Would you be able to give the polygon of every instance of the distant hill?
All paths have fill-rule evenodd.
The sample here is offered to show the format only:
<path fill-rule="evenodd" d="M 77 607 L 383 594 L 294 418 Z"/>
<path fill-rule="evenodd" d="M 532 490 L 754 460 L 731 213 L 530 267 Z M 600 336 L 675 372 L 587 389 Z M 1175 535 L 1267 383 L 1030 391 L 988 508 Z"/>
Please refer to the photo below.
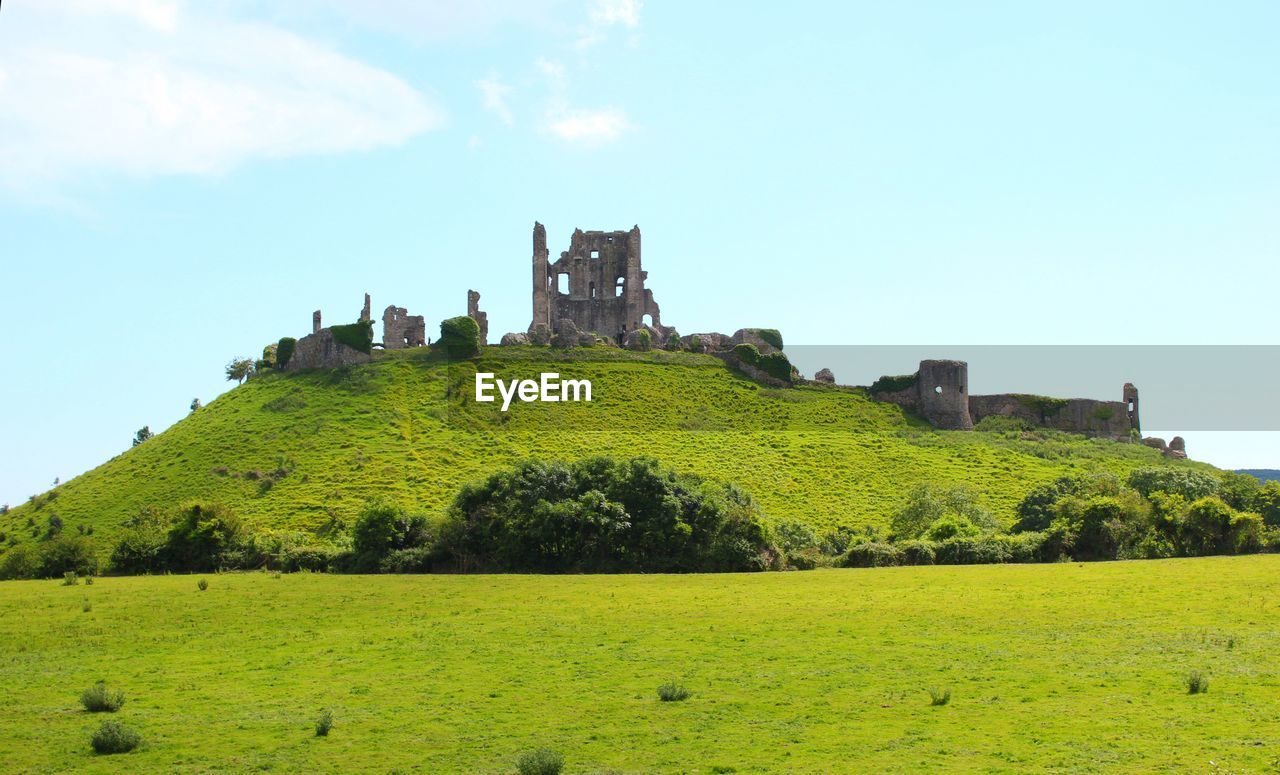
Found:
<path fill-rule="evenodd" d="M 1280 469 L 1237 469 L 1235 472 L 1254 476 L 1263 482 L 1270 481 L 1280 481 Z"/>
<path fill-rule="evenodd" d="M 153 438 L 0 517 L 4 543 L 30 538 L 56 514 L 68 530 L 91 527 L 104 545 L 144 507 L 167 508 L 194 498 L 222 501 L 255 526 L 310 530 L 350 524 L 363 501 L 382 494 L 430 515 L 440 515 L 461 485 L 523 458 L 574 459 L 595 454 L 652 455 L 673 468 L 739 483 L 759 500 L 770 517 L 800 520 L 818 528 L 885 523 L 913 483 L 970 484 L 1003 519 L 1033 486 L 1056 477 L 1096 468 L 1124 471 L 1165 461 L 1158 451 L 1144 446 L 1049 432 L 1031 434 L 936 431 L 891 404 L 873 402 L 858 390 L 822 384 L 771 390 L 741 376 L 712 356 L 683 353 L 637 353 L 605 347 L 559 351 L 541 347 L 488 347 L 477 362 L 450 364 L 429 347 L 375 354 L 373 363 L 339 369 L 259 376 L 230 391 Z M 507 379 L 551 371 L 594 382 L 593 403 L 516 403 L 507 414 L 473 399 L 476 369 Z"/>

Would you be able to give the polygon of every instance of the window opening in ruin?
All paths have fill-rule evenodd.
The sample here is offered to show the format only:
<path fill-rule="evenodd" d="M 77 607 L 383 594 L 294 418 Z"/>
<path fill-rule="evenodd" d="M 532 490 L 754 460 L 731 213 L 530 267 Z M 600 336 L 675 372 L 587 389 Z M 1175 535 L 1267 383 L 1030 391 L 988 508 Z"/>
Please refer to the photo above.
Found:
<path fill-rule="evenodd" d="M 590 254 L 590 259 L 600 259 L 600 250 L 592 250 Z"/>
<path fill-rule="evenodd" d="M 596 288 L 594 282 L 589 283 L 589 294 L 590 298 L 595 299 L 596 297 Z"/>
<path fill-rule="evenodd" d="M 1128 403 L 1128 411 L 1130 412 L 1134 411 L 1134 403 L 1131 399 Z"/>
<path fill-rule="evenodd" d="M 652 314 L 646 314 L 642 316 L 642 323 L 647 326 L 653 326 Z"/>
<path fill-rule="evenodd" d="M 558 293 L 565 295 L 569 294 L 569 274 L 565 273 L 558 273 L 557 275 Z"/>
<path fill-rule="evenodd" d="M 616 281 L 615 292 L 615 297 L 621 297 L 624 292 L 625 277 L 618 277 Z"/>
<path fill-rule="evenodd" d="M 935 386 L 934 391 L 936 394 L 940 394 L 944 391 L 943 390 L 942 386 Z"/>

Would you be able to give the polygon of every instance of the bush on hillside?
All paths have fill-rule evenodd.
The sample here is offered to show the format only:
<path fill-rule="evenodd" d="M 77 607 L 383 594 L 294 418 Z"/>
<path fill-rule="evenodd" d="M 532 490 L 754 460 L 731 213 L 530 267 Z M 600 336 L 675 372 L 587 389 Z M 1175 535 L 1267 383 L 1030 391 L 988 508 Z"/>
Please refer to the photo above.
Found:
<path fill-rule="evenodd" d="M 41 576 L 42 559 L 39 545 L 32 543 L 20 543 L 9 548 L 0 559 L 0 580 L 25 579 L 33 579 Z"/>
<path fill-rule="evenodd" d="M 84 536 L 63 534 L 50 539 L 40 547 L 41 565 L 40 576 L 51 577 L 63 576 L 69 572 L 82 576 L 90 576 L 98 572 L 98 558 L 96 548 L 93 542 Z"/>
<path fill-rule="evenodd" d="M 900 540 L 922 537 L 930 527 L 946 517 L 951 518 L 959 528 L 967 523 L 975 527 L 981 533 L 998 529 L 998 523 L 988 510 L 979 504 L 976 492 L 969 488 L 961 486 L 941 486 L 929 484 L 915 485 L 909 492 L 906 503 L 891 517 L 891 527 L 894 538 Z"/>
<path fill-rule="evenodd" d="M 902 554 L 897 546 L 891 543 L 871 542 L 866 542 L 853 545 L 845 556 L 843 563 L 845 567 L 866 568 L 895 566 L 902 564 Z"/>
<path fill-rule="evenodd" d="M 99 729 L 91 736 L 91 745 L 94 751 L 99 754 L 113 754 L 126 753 L 135 749 L 141 742 L 141 737 L 136 731 L 115 720 L 104 721 Z"/>
<path fill-rule="evenodd" d="M 279 368 L 283 369 L 291 359 L 296 349 L 297 340 L 292 337 L 283 337 L 278 341 L 276 351 L 276 362 Z"/>
<path fill-rule="evenodd" d="M 335 341 L 363 353 L 368 354 L 372 352 L 373 334 L 373 321 L 357 321 L 356 323 L 331 326 L 330 331 L 332 336 Z"/>
<path fill-rule="evenodd" d="M 913 374 L 892 376 L 887 375 L 879 378 L 873 382 L 869 389 L 872 394 L 889 393 L 899 392 L 915 386 L 918 382 L 918 372 Z"/>
<path fill-rule="evenodd" d="M 242 550 L 247 536 L 242 522 L 231 510 L 221 504 L 193 502 L 180 509 L 176 521 L 169 530 L 162 555 L 163 567 L 172 571 L 209 571 L 243 566 Z"/>
<path fill-rule="evenodd" d="M 355 554 L 356 570 L 377 571 L 383 560 L 392 552 L 426 545 L 430 543 L 431 538 L 425 517 L 418 515 L 411 516 L 400 506 L 388 500 L 376 499 L 367 502 L 358 516 L 352 531 L 352 547 Z"/>
<path fill-rule="evenodd" d="M 440 537 L 441 555 L 459 569 L 552 572 L 639 572 L 748 571 L 779 567 L 780 554 L 765 526 L 762 513 L 748 494 L 731 485 L 704 481 L 694 476 L 676 474 L 648 458 L 615 459 L 596 457 L 569 464 L 529 461 L 463 488 L 451 506 Z"/>
<path fill-rule="evenodd" d="M 450 358 L 459 359 L 465 359 L 474 357 L 480 353 L 480 329 L 478 323 L 470 317 L 464 315 L 443 320 L 440 325 L 440 346 Z"/>
<path fill-rule="evenodd" d="M 114 713 L 122 707 L 125 701 L 123 692 L 118 690 L 109 690 L 104 681 L 100 681 L 82 693 L 81 702 L 86 711 L 93 713 L 104 712 Z"/>
<path fill-rule="evenodd" d="M 1129 475 L 1128 485 L 1146 497 L 1157 491 L 1180 495 L 1191 501 L 1214 495 L 1218 492 L 1219 483 L 1215 477 L 1203 472 L 1170 466 L 1157 466 L 1136 469 Z"/>

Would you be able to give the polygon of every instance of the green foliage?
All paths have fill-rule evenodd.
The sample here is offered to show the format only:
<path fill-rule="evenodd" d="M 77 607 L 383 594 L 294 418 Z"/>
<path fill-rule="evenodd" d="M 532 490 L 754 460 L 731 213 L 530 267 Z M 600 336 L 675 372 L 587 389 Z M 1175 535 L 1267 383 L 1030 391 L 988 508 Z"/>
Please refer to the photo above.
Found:
<path fill-rule="evenodd" d="M 975 536 L 983 532 L 966 517 L 955 513 L 946 513 L 933 522 L 925 532 L 925 538 L 935 542 L 957 537 Z"/>
<path fill-rule="evenodd" d="M 277 342 L 276 361 L 279 367 L 283 369 L 288 363 L 292 357 L 296 349 L 297 340 L 292 337 L 283 337 Z"/>
<path fill-rule="evenodd" d="M 1223 471 L 1218 474 L 1219 482 L 1217 494 L 1220 498 L 1234 509 L 1241 511 L 1254 510 L 1258 504 L 1258 499 L 1263 489 L 1262 483 L 1255 476 L 1229 471 Z"/>
<path fill-rule="evenodd" d="M 1260 514 L 1267 526 L 1272 527 L 1280 527 L 1280 482 L 1274 481 L 1267 481 L 1254 497 L 1251 509 Z"/>
<path fill-rule="evenodd" d="M 209 586 L 207 580 L 202 578 L 197 583 L 198 590 L 202 592 L 207 590 Z"/>
<path fill-rule="evenodd" d="M 1208 676 L 1197 670 L 1193 670 L 1187 676 L 1184 682 L 1188 693 L 1193 695 L 1198 694 L 1207 693 L 1209 686 Z"/>
<path fill-rule="evenodd" d="M 918 372 L 913 374 L 892 376 L 881 376 L 868 388 L 872 394 L 895 393 L 915 386 L 918 382 L 919 377 Z"/>
<path fill-rule="evenodd" d="M 896 545 L 882 542 L 865 542 L 851 546 L 845 557 L 843 563 L 845 567 L 869 568 L 894 566 L 902 564 L 902 553 Z"/>
<path fill-rule="evenodd" d="M 127 527 L 110 554 L 109 567 L 114 572 L 124 574 L 158 573 L 164 569 L 164 553 L 169 525 L 152 510 L 145 510 Z"/>
<path fill-rule="evenodd" d="M 763 328 L 751 329 L 760 339 L 778 350 L 784 349 L 783 337 L 777 329 Z"/>
<path fill-rule="evenodd" d="M 369 321 L 359 321 L 349 324 L 331 326 L 330 331 L 333 339 L 337 342 L 360 352 L 367 354 L 372 353 L 373 333 L 373 322 Z"/>
<path fill-rule="evenodd" d="M 974 425 L 974 430 L 980 432 L 993 433 L 1016 434 L 1033 429 L 1032 425 L 1022 418 L 999 415 L 987 415 Z"/>
<path fill-rule="evenodd" d="M 1037 395 L 1020 395 L 1016 398 L 1022 406 L 1039 416 L 1042 422 L 1059 413 L 1068 404 L 1068 400 L 1059 398 Z"/>
<path fill-rule="evenodd" d="M 132 441 L 132 446 L 135 447 L 152 438 L 154 434 L 150 431 L 149 426 L 144 426 L 137 431 Z"/>
<path fill-rule="evenodd" d="M 255 364 L 254 360 L 247 358 L 235 358 L 228 362 L 224 369 L 227 381 L 235 381 L 240 384 L 253 373 Z"/>
<path fill-rule="evenodd" d="M 1146 497 L 1157 491 L 1180 495 L 1191 501 L 1214 495 L 1218 492 L 1218 479 L 1211 475 L 1197 470 L 1171 466 L 1142 467 L 1131 472 L 1128 478 L 1128 485 Z"/>
<path fill-rule="evenodd" d="M 401 506 L 384 499 L 376 499 L 367 502 L 358 517 L 352 532 L 353 549 L 356 555 L 357 569 L 367 571 L 377 571 L 382 560 L 393 552 L 427 545 L 431 539 L 426 519 L 421 516 L 409 516 Z"/>
<path fill-rule="evenodd" d="M 63 576 L 68 573 L 86 576 L 95 574 L 98 569 L 98 558 L 96 548 L 92 540 L 84 536 L 62 534 L 46 541 L 40 549 L 41 564 L 40 575 L 46 577 Z"/>
<path fill-rule="evenodd" d="M 440 325 L 440 345 L 451 359 L 467 359 L 475 357 L 480 351 L 480 329 L 478 323 L 469 316 L 459 316 L 443 320 Z"/>
<path fill-rule="evenodd" d="M 529 461 L 461 489 L 441 530 L 440 549 L 459 569 L 555 572 L 663 572 L 763 570 L 777 565 L 780 553 L 770 542 L 761 511 L 747 494 L 735 487 L 674 473 L 648 458 L 613 459 L 597 456 L 570 464 Z"/>
<path fill-rule="evenodd" d="M 141 742 L 141 737 L 137 732 L 120 722 L 113 720 L 106 720 L 91 737 L 91 745 L 94 751 L 99 754 L 118 754 L 133 751 Z"/>
<path fill-rule="evenodd" d="M 935 707 L 948 705 L 951 699 L 951 689 L 948 687 L 931 687 L 927 690 L 930 696 L 930 705 Z"/>
<path fill-rule="evenodd" d="M 940 541 L 935 544 L 936 563 L 950 565 L 993 564 L 1009 562 L 1013 559 L 1012 548 L 1007 536 L 980 535 L 982 536 L 958 536 Z"/>
<path fill-rule="evenodd" d="M 0 579 L 32 579 L 40 576 L 43 562 L 39 545 L 32 543 L 20 543 L 8 549 L 0 559 Z"/>
<path fill-rule="evenodd" d="M 686 700 L 691 696 L 691 692 L 683 685 L 675 682 L 667 682 L 658 686 L 657 690 L 657 694 L 661 702 L 677 702 Z"/>
<path fill-rule="evenodd" d="M 647 351 L 651 349 L 652 343 L 652 336 L 647 329 L 642 329 L 637 332 L 636 341 L 638 349 L 642 351 Z"/>
<path fill-rule="evenodd" d="M 116 713 L 123 705 L 125 700 L 123 692 L 118 690 L 110 690 L 103 681 L 99 681 L 93 686 L 83 691 L 80 699 L 85 710 L 91 713 L 104 712 Z"/>
<path fill-rule="evenodd" d="M 185 572 L 217 570 L 226 567 L 239 567 L 241 558 L 238 553 L 246 537 L 246 530 L 240 519 L 228 508 L 221 504 L 193 502 L 181 508 L 173 525 L 168 533 L 162 556 L 163 567 L 169 570 Z"/>
<path fill-rule="evenodd" d="M 758 364 L 761 356 L 758 349 L 755 345 L 748 343 L 742 343 L 734 346 L 733 352 L 739 361 L 754 366 Z"/>
<path fill-rule="evenodd" d="M 699 335 L 695 334 L 690 337 L 688 348 L 690 352 L 697 353 L 702 353 L 704 348 L 702 340 Z"/>
<path fill-rule="evenodd" d="M 910 489 L 906 502 L 892 517 L 891 524 L 893 534 L 896 539 L 906 539 L 919 538 L 933 525 L 948 516 L 956 518 L 959 524 L 968 523 L 983 532 L 997 528 L 998 524 L 988 510 L 980 505 L 976 492 L 969 488 L 960 486 L 950 487 L 921 484 Z"/>
<path fill-rule="evenodd" d="M 68 571 L 64 573 L 63 586 L 76 586 L 79 582 L 79 577 L 77 573 L 73 571 Z"/>
<path fill-rule="evenodd" d="M 760 356 L 756 366 L 770 376 L 789 383 L 793 377 L 793 367 L 786 355 L 780 351 Z"/>
<path fill-rule="evenodd" d="M 319 716 L 315 724 L 315 736 L 320 737 L 327 737 L 333 725 L 333 714 L 331 710 L 325 709 Z"/>
<path fill-rule="evenodd" d="M 560 775 L 564 766 L 564 760 L 562 755 L 550 749 L 541 748 L 522 753 L 518 758 L 516 766 L 519 775 Z"/>

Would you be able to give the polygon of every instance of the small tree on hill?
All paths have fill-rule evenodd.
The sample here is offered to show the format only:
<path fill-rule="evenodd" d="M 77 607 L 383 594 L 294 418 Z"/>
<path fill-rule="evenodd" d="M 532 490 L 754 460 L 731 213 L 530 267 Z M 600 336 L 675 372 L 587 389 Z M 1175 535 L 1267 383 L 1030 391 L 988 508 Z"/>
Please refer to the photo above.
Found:
<path fill-rule="evenodd" d="M 225 368 L 226 377 L 228 381 L 237 381 L 237 385 L 242 384 L 245 379 L 253 373 L 254 367 L 254 363 L 251 359 L 243 358 L 237 358 L 229 362 Z"/>
<path fill-rule="evenodd" d="M 145 425 L 136 432 L 131 445 L 135 447 L 153 437 L 153 435 L 148 426 Z"/>
<path fill-rule="evenodd" d="M 193 413 L 203 407 L 199 398 L 193 398 L 190 405 L 190 411 Z"/>

